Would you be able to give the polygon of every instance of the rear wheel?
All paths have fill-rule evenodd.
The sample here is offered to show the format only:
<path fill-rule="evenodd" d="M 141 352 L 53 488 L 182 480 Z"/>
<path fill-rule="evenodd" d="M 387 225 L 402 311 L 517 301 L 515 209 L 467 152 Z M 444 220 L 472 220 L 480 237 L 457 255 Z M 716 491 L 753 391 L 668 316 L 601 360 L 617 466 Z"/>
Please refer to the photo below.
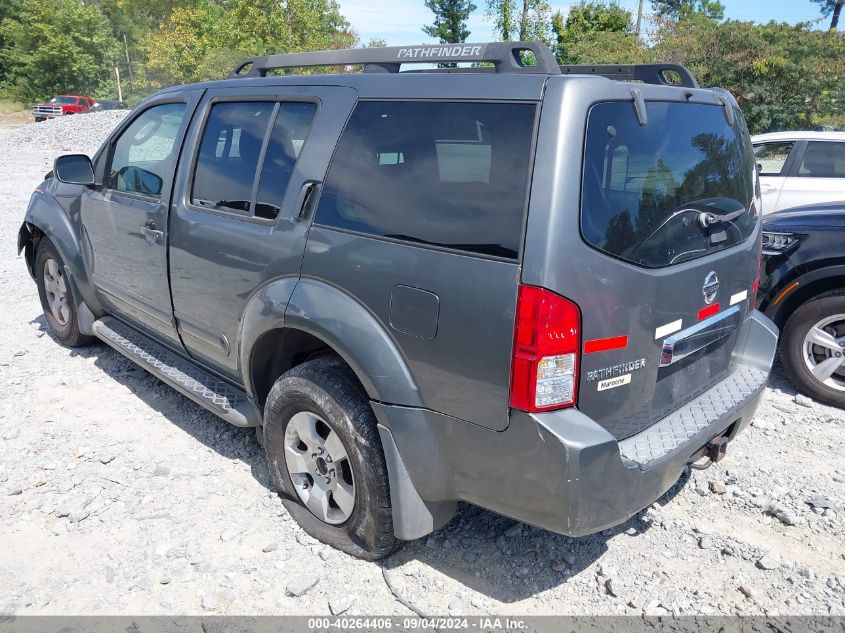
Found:
<path fill-rule="evenodd" d="M 368 560 L 377 560 L 393 552 L 398 542 L 394 537 L 387 470 L 374 415 L 368 401 L 352 371 L 337 357 L 313 360 L 293 368 L 278 379 L 268 396 L 263 424 L 264 445 L 272 481 L 290 514 L 309 535 L 351 555 Z"/>
<path fill-rule="evenodd" d="M 781 346 L 784 368 L 788 376 L 799 390 L 821 402 L 841 407 L 845 406 L 845 294 L 829 294 L 811 300 L 799 307 L 789 319 L 784 329 Z"/>
<path fill-rule="evenodd" d="M 47 324 L 54 337 L 63 345 L 70 347 L 77 347 L 89 344 L 94 341 L 93 337 L 82 334 L 79 329 L 76 308 L 69 283 L 64 268 L 64 262 L 51 242 L 45 238 L 38 245 L 35 264 L 35 276 L 41 302 Z"/>

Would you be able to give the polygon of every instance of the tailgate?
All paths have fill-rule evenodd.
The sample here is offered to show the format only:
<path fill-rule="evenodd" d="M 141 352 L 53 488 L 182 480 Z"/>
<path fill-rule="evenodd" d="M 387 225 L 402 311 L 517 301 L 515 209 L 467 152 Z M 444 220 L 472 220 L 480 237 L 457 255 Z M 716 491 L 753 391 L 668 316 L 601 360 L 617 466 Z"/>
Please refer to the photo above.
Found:
<path fill-rule="evenodd" d="M 648 99 L 649 86 L 643 86 L 646 117 L 631 97 L 631 84 L 627 84 L 627 98 L 586 104 L 579 118 L 587 118 L 578 146 L 585 148 L 581 166 L 566 158 L 558 164 L 557 182 L 572 182 L 576 173 L 581 185 L 577 201 L 570 191 L 553 192 L 541 258 L 531 251 L 539 229 L 532 193 L 523 282 L 544 286 L 578 304 L 582 314 L 582 347 L 578 407 L 620 440 L 636 434 L 709 389 L 733 370 L 732 355 L 741 323 L 750 314 L 759 267 L 759 204 L 755 192 L 755 166 L 750 139 L 739 109 L 722 103 L 711 91 L 693 91 L 693 98 L 676 99 L 676 90 L 663 88 L 659 99 Z M 566 119 L 567 99 L 553 107 L 559 122 Z M 559 138 L 573 135 L 560 125 Z M 538 146 L 538 163 L 545 148 Z"/>

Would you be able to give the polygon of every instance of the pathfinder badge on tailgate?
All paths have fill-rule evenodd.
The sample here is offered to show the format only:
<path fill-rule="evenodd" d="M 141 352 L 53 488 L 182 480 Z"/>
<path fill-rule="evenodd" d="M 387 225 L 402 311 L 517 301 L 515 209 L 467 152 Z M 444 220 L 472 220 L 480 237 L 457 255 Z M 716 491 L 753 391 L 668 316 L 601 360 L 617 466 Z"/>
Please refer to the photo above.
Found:
<path fill-rule="evenodd" d="M 587 382 L 593 382 L 597 380 L 602 380 L 619 377 L 644 368 L 646 364 L 645 359 L 640 359 L 600 369 L 587 372 Z"/>

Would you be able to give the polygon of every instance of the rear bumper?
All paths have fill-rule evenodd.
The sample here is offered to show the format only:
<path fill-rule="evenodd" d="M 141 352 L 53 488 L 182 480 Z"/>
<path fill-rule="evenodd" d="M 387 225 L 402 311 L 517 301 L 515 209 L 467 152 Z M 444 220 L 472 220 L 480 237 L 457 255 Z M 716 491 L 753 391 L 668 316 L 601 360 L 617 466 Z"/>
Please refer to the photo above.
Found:
<path fill-rule="evenodd" d="M 572 536 L 586 535 L 623 522 L 668 491 L 700 448 L 717 436 L 732 438 L 750 422 L 766 384 L 777 345 L 777 328 L 764 316 L 756 312 L 743 323 L 734 353 L 735 369 L 731 375 L 677 411 L 637 435 L 619 442 L 597 423 L 576 409 L 539 414 L 512 412 L 509 428 L 499 433 L 428 411 L 374 403 L 391 475 L 391 489 L 397 537 L 416 538 L 439 527 L 449 519 L 456 499 L 466 501 L 551 531 Z"/>

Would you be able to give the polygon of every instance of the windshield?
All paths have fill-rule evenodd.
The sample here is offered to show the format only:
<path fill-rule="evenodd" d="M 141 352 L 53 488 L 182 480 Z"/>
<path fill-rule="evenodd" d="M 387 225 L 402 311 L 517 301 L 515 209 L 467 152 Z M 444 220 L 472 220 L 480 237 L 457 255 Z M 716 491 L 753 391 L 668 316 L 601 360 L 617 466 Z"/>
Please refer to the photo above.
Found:
<path fill-rule="evenodd" d="M 78 98 L 70 96 L 58 96 L 51 99 L 49 103 L 66 104 L 76 104 Z"/>
<path fill-rule="evenodd" d="M 640 125 L 633 102 L 608 102 L 593 105 L 589 115 L 586 141 L 581 223 L 583 236 L 588 243 L 609 254 L 645 267 L 662 267 L 703 256 L 735 245 L 747 239 L 753 231 L 756 220 L 752 207 L 754 196 L 754 156 L 747 129 L 739 111 L 735 110 L 735 125 L 731 126 L 721 105 L 656 102 L 647 102 L 647 125 Z"/>

